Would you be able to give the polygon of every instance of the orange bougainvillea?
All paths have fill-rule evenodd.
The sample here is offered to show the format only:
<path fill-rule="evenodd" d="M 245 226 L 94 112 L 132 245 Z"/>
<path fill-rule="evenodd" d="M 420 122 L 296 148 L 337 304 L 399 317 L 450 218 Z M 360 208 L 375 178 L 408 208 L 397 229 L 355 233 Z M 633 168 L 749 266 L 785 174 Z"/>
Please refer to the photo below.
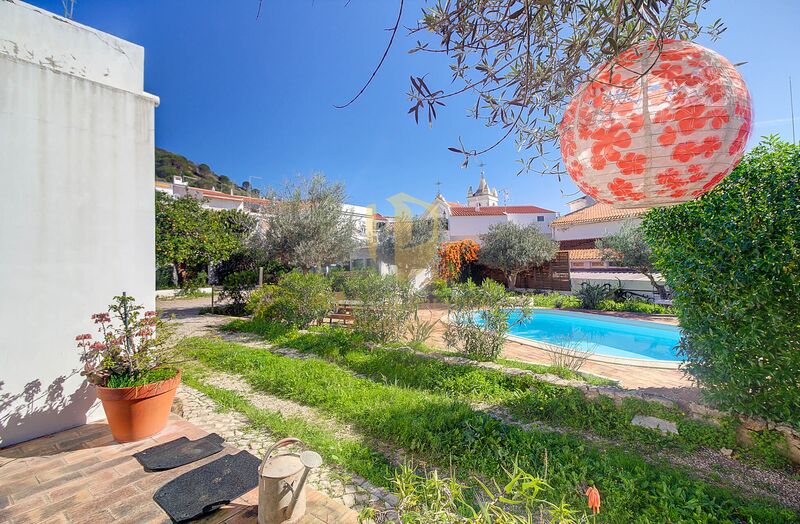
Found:
<path fill-rule="evenodd" d="M 478 244 L 472 240 L 467 239 L 459 241 L 442 243 L 438 249 L 438 276 L 443 279 L 448 280 L 453 280 L 459 276 L 464 265 L 477 260 L 478 256 L 479 248 Z"/>

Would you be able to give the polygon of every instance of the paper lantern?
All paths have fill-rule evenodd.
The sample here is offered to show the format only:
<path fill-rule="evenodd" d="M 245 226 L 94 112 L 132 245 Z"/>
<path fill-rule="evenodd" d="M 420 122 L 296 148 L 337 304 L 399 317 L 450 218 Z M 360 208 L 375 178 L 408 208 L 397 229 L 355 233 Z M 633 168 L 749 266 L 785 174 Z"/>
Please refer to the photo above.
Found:
<path fill-rule="evenodd" d="M 634 207 L 665 206 L 693 199 L 716 186 L 741 160 L 751 128 L 751 103 L 748 90 L 740 74 L 728 60 L 715 52 L 690 42 L 665 39 L 660 47 L 656 42 L 646 42 L 627 50 L 592 74 L 592 80 L 582 85 L 568 105 L 559 128 L 562 157 L 567 171 L 582 191 L 599 201 L 621 208 Z"/>

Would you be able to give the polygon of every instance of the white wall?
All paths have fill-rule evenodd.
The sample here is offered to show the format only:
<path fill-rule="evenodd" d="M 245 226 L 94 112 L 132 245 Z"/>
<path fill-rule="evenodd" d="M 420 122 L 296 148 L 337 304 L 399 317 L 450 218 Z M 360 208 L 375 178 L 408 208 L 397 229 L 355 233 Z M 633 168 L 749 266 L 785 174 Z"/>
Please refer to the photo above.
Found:
<path fill-rule="evenodd" d="M 0 172 L 4 197 L 0 212 L 0 431 L 0 447 L 81 424 L 104 414 L 95 405 L 94 392 L 76 372 L 81 366 L 73 337 L 94 331 L 89 315 L 105 309 L 113 296 L 125 290 L 148 308 L 154 308 L 154 215 L 153 182 L 154 160 L 154 109 L 158 99 L 143 92 L 143 48 L 18 2 L 4 1 L 0 3 Z"/>
<path fill-rule="evenodd" d="M 626 221 L 632 221 L 636 226 L 642 222 L 640 218 L 629 219 L 613 221 L 573 225 L 566 228 L 553 228 L 553 238 L 556 240 L 570 240 L 600 238 L 617 233 Z"/>
<path fill-rule="evenodd" d="M 538 214 L 516 213 L 505 215 L 465 216 L 450 216 L 448 220 L 448 226 L 449 240 L 454 240 L 472 239 L 479 242 L 479 236 L 487 233 L 490 226 L 499 223 L 513 222 L 525 226 L 531 224 L 535 224 L 540 231 L 547 236 L 551 236 L 551 231 L 550 224 L 557 216 L 553 213 L 542 214 L 546 219 L 541 222 L 536 221 Z"/>

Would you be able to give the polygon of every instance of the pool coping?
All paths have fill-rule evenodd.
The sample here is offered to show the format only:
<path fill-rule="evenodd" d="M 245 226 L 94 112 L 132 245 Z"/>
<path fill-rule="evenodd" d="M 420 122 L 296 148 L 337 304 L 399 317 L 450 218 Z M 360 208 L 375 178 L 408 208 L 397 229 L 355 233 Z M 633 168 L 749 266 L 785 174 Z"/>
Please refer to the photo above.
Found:
<path fill-rule="evenodd" d="M 586 360 L 596 362 L 603 363 L 655 369 L 672 369 L 676 370 L 680 369 L 681 361 L 671 361 L 651 359 L 640 359 L 621 357 L 615 357 L 590 353 L 586 356 Z M 507 334 L 506 339 L 513 342 L 551 353 L 560 353 L 559 349 L 569 349 L 553 344 L 549 344 L 514 335 Z"/>

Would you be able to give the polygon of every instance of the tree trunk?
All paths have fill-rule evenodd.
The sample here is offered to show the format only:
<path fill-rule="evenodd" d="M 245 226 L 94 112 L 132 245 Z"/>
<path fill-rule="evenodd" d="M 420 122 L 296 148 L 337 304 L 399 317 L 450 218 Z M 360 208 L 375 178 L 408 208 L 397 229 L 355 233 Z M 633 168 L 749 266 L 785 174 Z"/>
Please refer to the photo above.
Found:
<path fill-rule="evenodd" d="M 178 287 L 182 288 L 185 284 L 187 280 L 188 275 L 186 265 L 183 261 L 178 263 L 176 262 Z"/>
<path fill-rule="evenodd" d="M 507 278 L 508 282 L 508 286 L 509 290 L 513 290 L 516 289 L 516 285 L 517 273 L 513 272 L 508 274 Z"/>
<path fill-rule="evenodd" d="M 652 285 L 657 291 L 659 293 L 659 297 L 663 300 L 667 299 L 666 287 L 662 285 L 657 283 L 653 275 L 647 272 L 643 272 L 644 275 L 648 277 Z"/>

